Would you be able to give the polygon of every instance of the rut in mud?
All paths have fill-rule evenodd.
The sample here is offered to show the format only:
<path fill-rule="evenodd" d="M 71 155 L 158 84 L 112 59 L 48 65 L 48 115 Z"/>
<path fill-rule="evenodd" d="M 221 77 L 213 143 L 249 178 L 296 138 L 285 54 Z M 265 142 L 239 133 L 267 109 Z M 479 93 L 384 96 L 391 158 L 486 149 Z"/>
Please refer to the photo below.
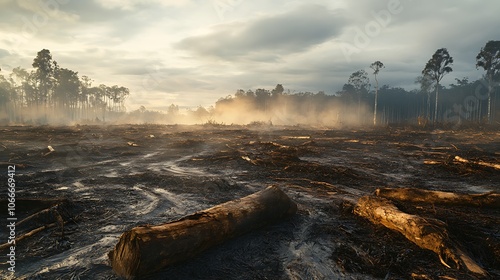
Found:
<path fill-rule="evenodd" d="M 18 214 L 20 219 L 50 207 L 57 201 L 66 200 L 72 204 L 60 211 L 65 226 L 55 225 L 19 242 L 15 277 L 22 279 L 117 279 L 108 264 L 107 254 L 116 244 L 121 233 L 137 225 L 164 223 L 223 202 L 248 195 L 269 185 L 279 185 L 299 206 L 298 214 L 282 223 L 270 226 L 229 241 L 186 262 L 172 266 L 150 278 L 155 279 L 396 279 L 438 279 L 445 276 L 460 279 L 476 278 L 459 270 L 445 268 L 432 252 L 421 249 L 397 233 L 371 224 L 353 214 L 352 210 L 358 198 L 385 187 L 396 188 L 405 187 L 466 193 L 499 192 L 500 171 L 487 166 L 455 161 L 456 156 L 475 162 L 500 163 L 500 133 L 493 131 L 423 131 L 400 128 L 356 131 L 323 130 L 295 127 L 265 127 L 258 130 L 245 127 L 145 126 L 7 127 L 2 128 L 0 168 L 4 168 L 8 162 L 17 164 L 17 198 L 40 201 L 37 205 L 31 204 Z M 436 218 L 446 222 L 453 238 L 461 242 L 494 279 L 500 277 L 500 234 L 496 225 L 500 224 L 499 209 L 399 204 L 399 208 L 407 212 Z M 9 277 L 4 262 L 0 278 Z M 6 240 L 6 235 L 2 230 L 0 240 Z M 2 198 L 6 198 L 6 190 L 2 190 Z"/>

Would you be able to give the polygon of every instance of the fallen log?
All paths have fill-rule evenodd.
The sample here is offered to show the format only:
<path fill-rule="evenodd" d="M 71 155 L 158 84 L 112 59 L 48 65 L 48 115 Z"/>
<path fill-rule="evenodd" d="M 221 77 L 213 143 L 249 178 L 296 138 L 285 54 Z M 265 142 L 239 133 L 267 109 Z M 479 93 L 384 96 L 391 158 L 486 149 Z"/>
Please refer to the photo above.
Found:
<path fill-rule="evenodd" d="M 275 186 L 271 186 L 266 189 L 243 198 L 227 202 L 185 217 L 176 221 L 154 226 L 149 225 L 136 227 L 127 232 L 123 233 L 114 249 L 108 254 L 111 265 L 116 274 L 127 279 L 132 279 L 152 273 L 172 264 L 189 259 L 203 251 L 227 240 L 294 214 L 297 210 L 297 206 L 285 193 Z"/>
<path fill-rule="evenodd" d="M 379 224 L 403 234 L 406 238 L 422 248 L 430 250 L 437 254 L 442 264 L 449 268 L 452 268 L 446 261 L 452 261 L 457 269 L 463 269 L 484 276 L 488 273 L 482 268 L 471 258 L 456 245 L 449 237 L 444 222 L 436 219 L 425 218 L 415 215 L 408 214 L 401 211 L 387 199 L 373 196 L 364 196 L 359 199 L 357 205 L 355 206 L 354 213 L 367 219 L 375 224 Z"/>
<path fill-rule="evenodd" d="M 411 188 L 380 188 L 375 191 L 375 195 L 381 197 L 393 200 L 407 202 L 428 203 L 432 204 L 453 205 L 470 206 L 481 207 L 500 208 L 500 194 L 491 192 L 480 194 L 463 194 L 448 192 L 427 190 Z"/>
<path fill-rule="evenodd" d="M 469 164 L 478 165 L 487 167 L 492 168 L 498 170 L 500 170 L 500 164 L 484 162 L 482 161 L 476 161 L 468 160 L 459 156 L 455 156 L 454 160 L 457 162 L 459 162 Z"/>

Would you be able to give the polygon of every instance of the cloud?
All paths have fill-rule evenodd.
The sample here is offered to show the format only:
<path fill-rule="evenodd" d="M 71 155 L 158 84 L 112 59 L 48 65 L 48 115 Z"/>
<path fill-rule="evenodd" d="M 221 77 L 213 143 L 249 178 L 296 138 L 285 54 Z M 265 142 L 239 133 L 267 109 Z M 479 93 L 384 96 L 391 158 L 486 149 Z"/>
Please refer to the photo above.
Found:
<path fill-rule="evenodd" d="M 137 105 L 141 102 L 159 105 L 164 102 L 189 105 L 208 104 L 241 88 L 246 89 L 266 88 L 271 89 L 279 82 L 290 90 L 315 92 L 323 90 L 330 94 L 338 91 L 354 71 L 364 69 L 370 72 L 369 64 L 378 59 L 387 66 L 379 76 L 381 84 L 413 88 L 413 82 L 436 49 L 446 47 L 454 58 L 453 72 L 446 76 L 443 84 L 453 83 L 455 77 L 469 76 L 471 81 L 484 73 L 475 69 L 475 56 L 488 40 L 499 40 L 498 32 L 494 27 L 498 19 L 499 2 L 495 0 L 476 1 L 468 0 L 418 1 L 400 0 L 402 11 L 391 16 L 391 21 L 370 38 L 370 43 L 362 47 L 347 60 L 339 45 L 356 46 L 354 29 L 365 30 L 366 25 L 376 19 L 374 15 L 385 9 L 390 1 L 304 0 L 249 1 L 137 0 L 103 0 L 99 1 L 55 0 L 28 0 L 24 1 L 0 0 L 0 63 L 5 72 L 19 65 L 29 69 L 36 53 L 43 48 L 48 48 L 60 65 L 89 76 L 98 83 L 117 84 L 130 87 L 132 104 Z M 43 25 L 34 25 L 33 16 L 42 12 L 49 17 Z M 57 12 L 46 12 L 41 4 L 53 2 L 60 3 Z M 213 3 L 231 3 L 221 18 Z M 156 80 L 150 84 L 143 85 L 151 81 L 151 74 Z M 35 20 L 44 20 L 39 15 Z"/>
<path fill-rule="evenodd" d="M 0 49 L 0 58 L 7 57 L 11 54 L 10 53 L 9 51 L 4 49 Z"/>
<path fill-rule="evenodd" d="M 172 6 L 177 6 L 177 7 L 186 5 L 191 4 L 191 0 L 96 0 L 95 2 L 103 7 L 107 9 L 135 10 L 137 7 L 152 6 L 159 5 L 167 7 Z"/>
<path fill-rule="evenodd" d="M 292 11 L 271 16 L 262 17 L 246 23 L 242 22 L 216 26 L 210 34 L 188 37 L 177 43 L 175 47 L 189 51 L 200 57 L 215 57 L 227 60 L 244 57 L 252 59 L 262 57 L 276 59 L 281 55 L 303 51 L 332 39 L 339 34 L 346 22 L 339 14 L 320 5 L 307 5 Z"/>

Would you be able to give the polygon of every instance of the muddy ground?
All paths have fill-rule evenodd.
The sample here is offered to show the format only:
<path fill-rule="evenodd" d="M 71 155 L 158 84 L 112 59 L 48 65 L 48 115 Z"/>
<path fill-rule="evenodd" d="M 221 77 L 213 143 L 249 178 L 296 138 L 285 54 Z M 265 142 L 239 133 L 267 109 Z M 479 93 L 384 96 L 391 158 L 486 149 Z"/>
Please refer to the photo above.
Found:
<path fill-rule="evenodd" d="M 454 162 L 454 156 L 500 164 L 500 132 L 493 130 L 469 130 L 453 131 L 400 128 L 382 128 L 378 130 L 334 130 L 297 127 L 197 126 L 144 126 L 0 127 L 0 156 L 1 180 L 7 182 L 7 165 L 16 163 L 16 217 L 20 220 L 56 204 L 51 214 L 27 221 L 16 229 L 18 235 L 52 224 L 17 243 L 15 277 L 7 273 L 7 257 L 2 257 L 0 279 L 117 279 L 108 264 L 107 254 L 116 244 L 121 233 L 137 225 L 163 223 L 226 201 L 247 195 L 271 185 L 279 185 L 299 206 L 299 212 L 290 219 L 231 240 L 192 259 L 153 275 L 148 279 L 477 279 L 463 271 L 444 267 L 435 254 L 419 248 L 397 233 L 375 225 L 353 214 L 352 209 L 359 197 L 373 192 L 378 187 L 409 187 L 465 193 L 500 192 L 500 172 L 490 167 Z M 500 279 L 500 210 L 468 207 L 445 207 L 434 205 L 397 204 L 404 211 L 443 220 L 447 224 L 451 237 L 463 246 L 470 255 L 488 271 L 492 279 Z M 7 187 L 0 189 L 1 205 L 0 220 L 7 224 Z M 7 231 L 0 230 L 0 244 L 7 241 Z"/>

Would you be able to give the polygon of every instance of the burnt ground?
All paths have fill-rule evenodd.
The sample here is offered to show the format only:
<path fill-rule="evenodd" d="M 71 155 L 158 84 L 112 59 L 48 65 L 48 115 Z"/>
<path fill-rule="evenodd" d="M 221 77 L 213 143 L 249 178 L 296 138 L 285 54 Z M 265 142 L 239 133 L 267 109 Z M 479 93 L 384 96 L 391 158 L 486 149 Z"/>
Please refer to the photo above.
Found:
<path fill-rule="evenodd" d="M 117 279 L 108 264 L 107 254 L 116 244 L 121 233 L 138 225 L 164 223 L 220 203 L 247 195 L 271 185 L 279 185 L 300 207 L 295 217 L 229 241 L 190 260 L 168 268 L 148 279 L 477 279 L 474 275 L 444 267 L 434 253 L 421 249 L 397 233 L 372 224 L 354 215 L 352 210 L 359 196 L 373 193 L 379 187 L 409 187 L 465 193 L 499 192 L 500 172 L 492 168 L 455 162 L 454 156 L 500 164 L 500 132 L 492 130 L 465 130 L 461 131 L 421 130 L 406 128 L 384 128 L 377 130 L 334 130 L 291 127 L 198 126 L 142 126 L 0 127 L 0 156 L 1 180 L 6 182 L 7 164 L 16 163 L 16 180 L 17 216 L 19 220 L 55 205 L 51 213 L 28 221 L 17 227 L 17 236 L 48 224 L 53 225 L 18 242 L 16 249 L 16 276 L 7 273 L 6 257 L 1 258 L 0 279 Z M 446 222 L 451 237 L 488 271 L 492 279 L 500 279 L 500 210 L 468 207 L 446 207 L 430 205 L 398 204 L 403 211 L 440 219 Z M 0 220 L 7 221 L 7 189 L 3 187 L 0 191 L 1 202 Z M 7 233 L 3 229 L 0 233 L 1 244 L 7 241 Z"/>

